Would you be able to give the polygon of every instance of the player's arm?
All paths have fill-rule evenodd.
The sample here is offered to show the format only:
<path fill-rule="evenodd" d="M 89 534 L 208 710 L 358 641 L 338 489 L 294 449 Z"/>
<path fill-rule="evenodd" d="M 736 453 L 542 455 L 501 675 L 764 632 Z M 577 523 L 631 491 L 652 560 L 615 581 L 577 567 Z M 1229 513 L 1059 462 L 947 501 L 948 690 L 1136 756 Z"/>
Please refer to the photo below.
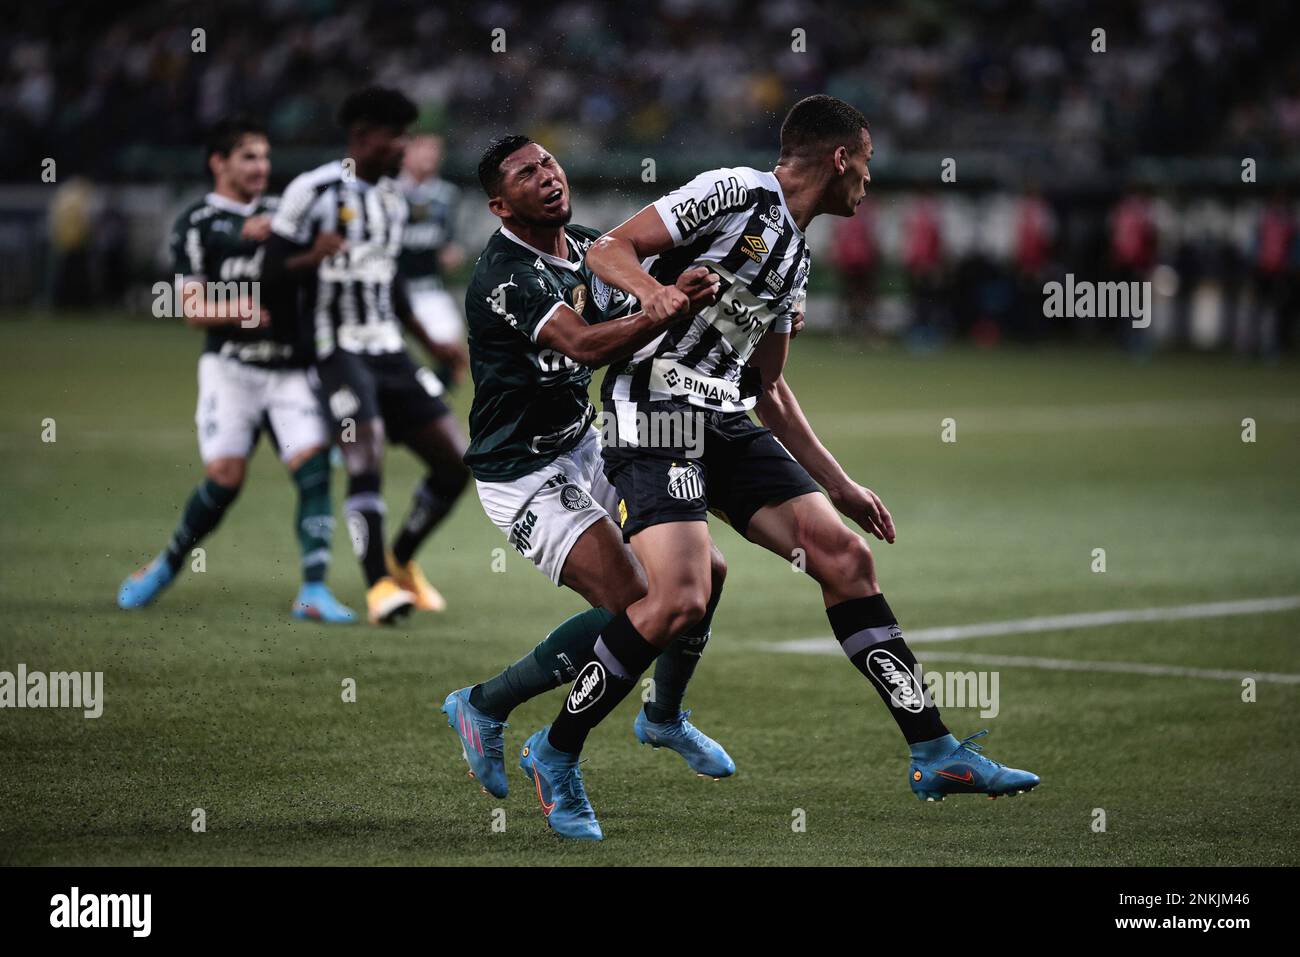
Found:
<path fill-rule="evenodd" d="M 749 363 L 759 369 L 763 385 L 755 410 L 760 422 L 770 430 L 792 455 L 826 491 L 835 507 L 877 538 L 893 544 L 896 535 L 892 517 L 877 495 L 852 479 L 817 437 L 783 375 L 790 339 L 789 334 L 769 332 L 760 342 Z"/>
<path fill-rule="evenodd" d="M 294 179 L 286 189 L 271 219 L 261 277 L 268 282 L 301 280 L 305 275 L 316 270 L 323 261 L 346 248 L 345 239 L 335 231 L 320 229 L 319 204 L 319 191 L 305 175 Z"/>
<path fill-rule="evenodd" d="M 250 328 L 265 324 L 269 318 L 264 310 L 255 315 L 252 300 L 234 298 L 228 295 L 215 295 L 210 299 L 205 275 L 207 264 L 206 236 L 202 227 L 191 221 L 188 215 L 183 215 L 174 225 L 169 242 L 173 272 L 177 277 L 178 290 L 182 314 L 188 326 L 202 329 L 225 325 L 239 325 Z"/>
<path fill-rule="evenodd" d="M 645 311 L 589 325 L 577 312 L 563 304 L 555 306 L 552 315 L 538 329 L 536 339 L 542 345 L 555 350 L 586 366 L 599 367 L 630 355 L 659 335 L 667 326 L 715 301 L 719 286 L 719 276 L 702 267 L 697 267 L 683 272 L 673 288 L 679 292 L 687 304 L 684 311 L 655 318 Z"/>
<path fill-rule="evenodd" d="M 608 284 L 627 291 L 639 300 L 646 315 L 657 321 L 680 314 L 685 309 L 684 296 L 676 287 L 662 285 L 641 266 L 642 260 L 662 253 L 674 247 L 674 240 L 656 208 L 652 204 L 597 240 L 586 253 L 585 262 L 598 277 Z"/>

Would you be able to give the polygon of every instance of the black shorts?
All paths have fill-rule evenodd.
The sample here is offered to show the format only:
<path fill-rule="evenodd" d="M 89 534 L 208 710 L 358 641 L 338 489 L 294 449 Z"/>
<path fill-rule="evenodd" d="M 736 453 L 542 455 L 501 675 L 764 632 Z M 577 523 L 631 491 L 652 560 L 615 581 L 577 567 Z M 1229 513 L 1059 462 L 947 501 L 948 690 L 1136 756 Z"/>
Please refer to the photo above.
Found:
<path fill-rule="evenodd" d="M 378 418 L 383 420 L 385 433 L 392 442 L 402 443 L 413 437 L 429 423 L 449 413 L 449 408 L 441 398 L 442 384 L 433 372 L 416 364 L 405 351 L 376 355 L 362 355 L 337 349 L 327 358 L 317 362 L 312 379 L 320 400 L 336 427 L 342 429 L 349 419 L 358 424 Z"/>
<path fill-rule="evenodd" d="M 625 542 L 638 532 L 653 525 L 683 521 L 706 521 L 710 511 L 745 535 L 751 519 L 761 508 L 820 490 L 815 481 L 768 430 L 755 424 L 745 412 L 727 413 L 690 408 L 686 411 L 702 424 L 702 440 L 689 455 L 686 446 L 643 442 L 634 447 L 619 442 L 611 429 L 603 449 L 604 471 L 620 497 L 618 516 Z M 674 403 L 641 403 L 642 409 L 653 415 L 657 412 L 681 413 L 682 405 Z M 615 420 L 613 409 L 606 409 L 606 421 Z"/>

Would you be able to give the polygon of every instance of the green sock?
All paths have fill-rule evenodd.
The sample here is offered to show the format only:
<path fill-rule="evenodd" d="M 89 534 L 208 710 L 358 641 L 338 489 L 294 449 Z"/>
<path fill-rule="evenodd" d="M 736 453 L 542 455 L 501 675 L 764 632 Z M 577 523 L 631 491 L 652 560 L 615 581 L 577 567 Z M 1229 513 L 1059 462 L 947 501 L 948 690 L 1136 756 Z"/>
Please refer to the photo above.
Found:
<path fill-rule="evenodd" d="M 305 582 L 318 582 L 324 580 L 329 565 L 334 521 L 330 496 L 330 453 L 323 448 L 292 473 L 298 492 L 296 527 L 302 558 L 303 578 Z"/>
<path fill-rule="evenodd" d="M 180 570 L 189 550 L 217 527 L 226 509 L 238 495 L 239 487 L 229 488 L 206 478 L 192 492 L 184 508 L 181 518 L 165 551 L 166 559 L 173 572 Z"/>
<path fill-rule="evenodd" d="M 503 722 L 515 707 L 527 700 L 575 679 L 580 669 L 592 658 L 594 646 L 603 629 L 615 616 L 602 607 L 596 607 L 572 616 L 557 627 L 529 653 L 496 676 L 474 687 L 469 698 L 471 706 Z"/>
<path fill-rule="evenodd" d="M 672 641 L 668 647 L 656 660 L 651 700 L 646 702 L 644 708 L 647 720 L 658 723 L 674 720 L 680 712 L 685 692 L 711 634 L 711 622 L 720 597 L 720 589 L 710 597 L 705 616 L 696 624 Z"/>

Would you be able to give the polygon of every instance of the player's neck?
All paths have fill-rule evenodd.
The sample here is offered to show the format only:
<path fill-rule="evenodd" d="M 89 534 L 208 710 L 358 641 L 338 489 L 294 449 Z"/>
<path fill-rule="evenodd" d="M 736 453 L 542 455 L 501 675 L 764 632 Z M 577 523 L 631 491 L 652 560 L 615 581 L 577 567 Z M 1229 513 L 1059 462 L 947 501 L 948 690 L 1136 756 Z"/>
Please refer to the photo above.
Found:
<path fill-rule="evenodd" d="M 231 186 L 220 184 L 215 184 L 212 193 L 223 198 L 228 200 L 234 204 L 240 206 L 248 206 L 254 202 L 257 198 L 257 194 L 245 193 Z"/>
<path fill-rule="evenodd" d="M 568 258 L 568 245 L 563 225 L 527 225 L 512 219 L 502 219 L 502 225 L 518 238 L 536 250 L 561 259 Z"/>
<path fill-rule="evenodd" d="M 781 186 L 786 205 L 800 230 L 805 230 L 819 212 L 816 206 L 824 185 L 808 176 L 792 165 L 778 164 L 773 172 Z"/>

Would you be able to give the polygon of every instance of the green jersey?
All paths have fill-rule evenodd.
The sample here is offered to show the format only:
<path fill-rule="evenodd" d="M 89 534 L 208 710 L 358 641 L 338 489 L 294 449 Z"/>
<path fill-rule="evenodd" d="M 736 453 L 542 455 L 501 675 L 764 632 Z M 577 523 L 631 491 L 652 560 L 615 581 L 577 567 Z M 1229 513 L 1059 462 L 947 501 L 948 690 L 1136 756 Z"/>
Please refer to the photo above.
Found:
<path fill-rule="evenodd" d="M 185 209 L 175 222 L 169 241 L 173 272 L 187 281 L 214 283 L 258 283 L 260 305 L 271 312 L 274 322 L 267 328 L 243 328 L 238 321 L 212 326 L 207 329 L 204 351 L 221 354 L 251 365 L 274 367 L 301 364 L 297 330 L 290 313 L 273 308 L 260 284 L 264 247 L 262 243 L 243 238 L 241 234 L 245 221 L 254 216 L 274 213 L 279 201 L 272 197 L 261 197 L 244 206 L 221 195 L 211 193 Z"/>
<path fill-rule="evenodd" d="M 476 390 L 469 418 L 470 444 L 464 460 L 479 480 L 498 482 L 512 480 L 539 468 L 576 446 L 596 414 L 587 394 L 593 370 L 538 342 L 538 332 L 562 304 L 570 307 L 591 324 L 627 307 L 628 296 L 597 282 L 583 264 L 583 256 L 600 231 L 581 226 L 565 226 L 569 256 L 561 258 L 539 252 L 502 227 L 492 235 L 474 267 L 466 297 L 470 368 Z"/>

